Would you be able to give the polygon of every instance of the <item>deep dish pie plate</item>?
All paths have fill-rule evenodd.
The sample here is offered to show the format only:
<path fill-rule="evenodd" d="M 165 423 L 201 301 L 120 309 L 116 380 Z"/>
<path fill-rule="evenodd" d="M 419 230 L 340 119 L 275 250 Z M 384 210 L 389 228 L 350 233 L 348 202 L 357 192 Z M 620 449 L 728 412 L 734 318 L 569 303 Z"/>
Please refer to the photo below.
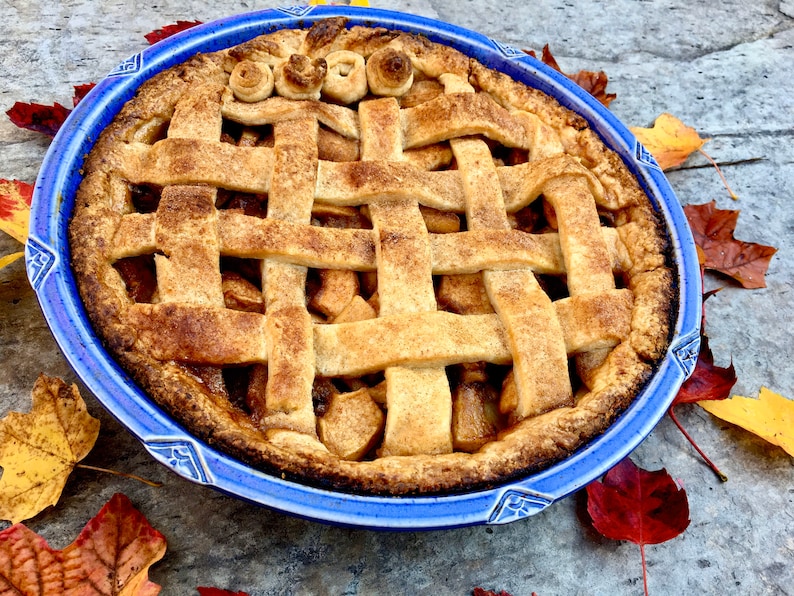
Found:
<path fill-rule="evenodd" d="M 692 238 L 681 209 L 660 168 L 626 128 L 586 92 L 521 51 L 461 28 L 419 17 L 371 9 L 325 6 L 276 9 L 232 17 L 193 28 L 147 49 L 118 65 L 76 108 L 57 135 L 45 159 L 34 193 L 29 241 L 26 250 L 27 271 L 53 335 L 80 379 L 108 410 L 143 443 L 152 456 L 183 477 L 276 510 L 323 522 L 379 529 L 435 529 L 486 523 L 505 523 L 532 515 L 597 478 L 629 453 L 650 433 L 695 365 L 699 344 L 700 293 L 699 270 Z M 547 94 L 585 119 L 607 147 L 619 155 L 649 197 L 671 243 L 677 308 L 672 323 L 672 342 L 653 375 L 623 414 L 603 433 L 566 458 L 541 471 L 487 489 L 428 496 L 387 497 L 320 488 L 256 470 L 193 436 L 151 400 L 105 350 L 85 312 L 70 265 L 68 227 L 84 162 L 98 136 L 144 81 L 193 55 L 220 50 L 277 29 L 303 27 L 325 17 L 346 16 L 352 25 L 377 26 L 416 33 L 448 46 Z"/>

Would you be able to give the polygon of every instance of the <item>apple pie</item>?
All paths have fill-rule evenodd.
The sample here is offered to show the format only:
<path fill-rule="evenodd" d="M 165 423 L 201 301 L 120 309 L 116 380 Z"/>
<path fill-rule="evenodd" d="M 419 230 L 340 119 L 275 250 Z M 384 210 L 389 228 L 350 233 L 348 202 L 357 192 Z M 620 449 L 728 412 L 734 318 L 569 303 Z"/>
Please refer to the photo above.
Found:
<path fill-rule="evenodd" d="M 110 354 L 161 407 L 199 439 L 257 469 L 306 484 L 350 492 L 387 495 L 440 494 L 495 486 L 560 461 L 607 429 L 637 396 L 668 348 L 674 314 L 673 266 L 660 216 L 619 156 L 607 148 L 585 119 L 552 98 L 445 45 L 406 32 L 352 25 L 342 18 L 328 18 L 304 29 L 280 29 L 216 53 L 200 54 L 147 80 L 102 133 L 85 162 L 69 231 L 72 266 L 89 318 Z"/>

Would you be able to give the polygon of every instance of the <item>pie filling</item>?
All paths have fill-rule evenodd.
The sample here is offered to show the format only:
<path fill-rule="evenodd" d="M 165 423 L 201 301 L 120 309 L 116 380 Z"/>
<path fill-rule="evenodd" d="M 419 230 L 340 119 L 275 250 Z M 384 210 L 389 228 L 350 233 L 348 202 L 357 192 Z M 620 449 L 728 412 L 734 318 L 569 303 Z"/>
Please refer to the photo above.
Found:
<path fill-rule="evenodd" d="M 258 468 L 314 485 L 374 494 L 432 494 L 488 487 L 553 464 L 605 430 L 634 399 L 667 349 L 675 306 L 667 242 L 654 209 L 622 161 L 604 146 L 585 120 L 551 98 L 442 45 L 408 33 L 348 25 L 335 17 L 305 29 L 276 31 L 222 52 L 197 56 L 148 80 L 104 132 L 87 159 L 70 229 L 73 269 L 89 316 L 109 350 L 158 404 L 198 437 Z"/>

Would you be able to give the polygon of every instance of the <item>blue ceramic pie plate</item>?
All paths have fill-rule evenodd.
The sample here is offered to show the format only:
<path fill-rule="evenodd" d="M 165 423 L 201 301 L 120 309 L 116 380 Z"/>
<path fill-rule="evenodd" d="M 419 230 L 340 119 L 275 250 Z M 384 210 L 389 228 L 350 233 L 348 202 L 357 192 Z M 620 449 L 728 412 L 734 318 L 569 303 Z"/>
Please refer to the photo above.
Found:
<path fill-rule="evenodd" d="M 114 416 L 140 440 L 153 457 L 183 477 L 278 511 L 318 521 L 356 527 L 409 530 L 447 528 L 479 524 L 502 524 L 524 518 L 538 512 L 602 475 L 639 445 L 665 413 L 680 386 L 694 368 L 698 352 L 701 297 L 699 268 L 693 239 L 682 210 L 661 169 L 625 126 L 588 93 L 524 52 L 474 32 L 426 18 L 388 11 L 342 6 L 305 6 L 280 8 L 235 16 L 192 28 L 146 49 L 122 62 L 100 82 L 69 116 L 47 153 L 35 187 L 26 255 L 27 273 L 55 339 L 82 382 Z M 153 403 L 105 351 L 87 319 L 71 272 L 67 232 L 83 161 L 99 134 L 145 79 L 198 53 L 223 49 L 275 29 L 305 26 L 329 16 L 347 16 L 353 24 L 375 25 L 422 34 L 434 41 L 447 44 L 554 97 L 564 105 L 585 117 L 609 147 L 618 153 L 638 179 L 664 220 L 671 238 L 677 270 L 678 310 L 671 347 L 652 379 L 628 410 L 603 434 L 562 462 L 515 482 L 487 490 L 444 496 L 420 497 L 372 497 L 318 489 L 257 471 L 197 440 Z"/>

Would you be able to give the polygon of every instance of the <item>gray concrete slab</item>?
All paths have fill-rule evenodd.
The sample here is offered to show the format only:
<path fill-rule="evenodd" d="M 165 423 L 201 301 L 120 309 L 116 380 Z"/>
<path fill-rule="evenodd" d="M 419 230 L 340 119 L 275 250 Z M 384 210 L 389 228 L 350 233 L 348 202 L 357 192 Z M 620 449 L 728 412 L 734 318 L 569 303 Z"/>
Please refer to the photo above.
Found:
<path fill-rule="evenodd" d="M 720 208 L 741 209 L 736 237 L 777 246 L 764 290 L 725 289 L 708 302 L 708 331 L 718 365 L 734 362 L 739 379 L 735 393 L 755 397 L 762 385 L 794 399 L 791 332 L 794 235 L 794 86 L 790 73 L 794 58 L 794 2 L 635 0 L 561 2 L 397 0 L 371 1 L 373 6 L 403 10 L 468 27 L 515 46 L 539 49 L 547 42 L 565 71 L 604 69 L 610 77 L 609 90 L 619 95 L 611 110 L 628 125 L 649 125 L 660 112 L 671 112 L 712 140 L 705 147 L 719 163 L 741 200 L 734 203 L 705 159 L 695 156 L 668 176 L 682 203 L 716 202 Z M 186 482 L 155 462 L 86 392 L 89 409 L 103 421 L 99 441 L 86 463 L 134 473 L 164 483 L 157 490 L 129 480 L 82 470 L 74 472 L 58 505 L 27 523 L 59 549 L 67 545 L 114 492 L 124 492 L 168 539 L 168 552 L 150 573 L 166 594 L 195 594 L 196 586 L 214 586 L 257 594 L 470 594 L 475 585 L 520 595 L 642 594 L 640 555 L 636 545 L 600 538 L 577 518 L 582 495 L 570 497 L 531 518 L 510 525 L 417 533 L 382 533 L 337 528 L 285 516 Z M 709 472 L 668 419 L 664 419 L 631 458 L 646 469 L 665 468 L 687 488 L 693 523 L 681 537 L 647 549 L 651 594 L 794 594 L 794 459 L 737 427 L 718 421 L 694 405 L 680 408 L 681 420 L 731 479 L 723 485 Z M 70 0 L 56 2 L 3 3 L 4 34 L 0 40 L 0 108 L 4 112 L 16 101 L 71 102 L 72 85 L 93 81 L 145 45 L 143 33 L 180 19 L 206 21 L 232 13 L 273 6 L 273 2 Z M 40 372 L 76 381 L 49 333 L 20 262 L 0 271 L 0 414 L 28 408 L 30 388 Z M 40 135 L 22 131 L 0 117 L 0 177 L 33 181 L 48 144 Z M 13 239 L 0 236 L 0 255 L 19 249 Z M 723 283 L 709 276 L 709 288 Z"/>

